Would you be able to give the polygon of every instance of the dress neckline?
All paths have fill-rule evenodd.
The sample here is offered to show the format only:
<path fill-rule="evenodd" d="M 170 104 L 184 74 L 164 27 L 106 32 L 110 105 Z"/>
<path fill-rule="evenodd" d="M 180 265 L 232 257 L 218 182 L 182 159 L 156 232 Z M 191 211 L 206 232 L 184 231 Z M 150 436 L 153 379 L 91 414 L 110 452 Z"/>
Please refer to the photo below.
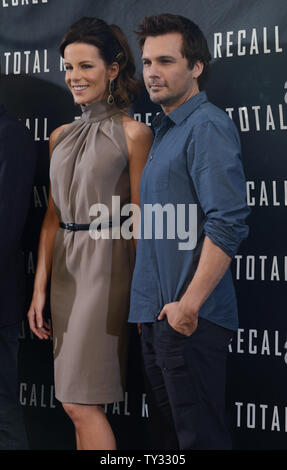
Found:
<path fill-rule="evenodd" d="M 95 121 L 101 121 L 111 116 L 120 112 L 120 110 L 114 103 L 110 105 L 110 103 L 109 105 L 105 99 L 104 100 L 98 101 L 93 103 L 89 105 L 81 105 L 82 115 L 82 119 L 86 121 L 92 120 Z"/>

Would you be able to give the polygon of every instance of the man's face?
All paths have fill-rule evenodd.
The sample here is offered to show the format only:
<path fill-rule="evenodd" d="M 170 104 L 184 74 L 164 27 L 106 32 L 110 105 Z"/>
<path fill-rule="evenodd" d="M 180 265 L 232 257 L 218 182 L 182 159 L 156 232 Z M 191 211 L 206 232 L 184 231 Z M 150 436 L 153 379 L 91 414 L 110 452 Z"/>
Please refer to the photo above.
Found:
<path fill-rule="evenodd" d="M 145 85 L 152 101 L 161 105 L 164 112 L 168 113 L 200 91 L 196 79 L 202 71 L 202 64 L 198 61 L 192 69 L 188 68 L 188 61 L 182 54 L 183 39 L 181 33 L 170 33 L 154 37 L 148 36 L 145 41 L 142 52 L 143 74 Z"/>

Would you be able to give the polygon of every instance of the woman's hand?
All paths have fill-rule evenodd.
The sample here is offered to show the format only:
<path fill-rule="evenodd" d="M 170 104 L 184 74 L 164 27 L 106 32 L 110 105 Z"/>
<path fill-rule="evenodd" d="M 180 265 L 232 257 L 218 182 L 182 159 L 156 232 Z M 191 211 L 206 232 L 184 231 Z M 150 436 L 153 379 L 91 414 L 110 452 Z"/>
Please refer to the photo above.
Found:
<path fill-rule="evenodd" d="M 29 326 L 32 332 L 40 339 L 49 339 L 51 332 L 51 328 L 49 324 L 45 322 L 43 316 L 43 312 L 46 301 L 46 293 L 44 292 L 42 293 L 34 293 L 28 313 Z"/>

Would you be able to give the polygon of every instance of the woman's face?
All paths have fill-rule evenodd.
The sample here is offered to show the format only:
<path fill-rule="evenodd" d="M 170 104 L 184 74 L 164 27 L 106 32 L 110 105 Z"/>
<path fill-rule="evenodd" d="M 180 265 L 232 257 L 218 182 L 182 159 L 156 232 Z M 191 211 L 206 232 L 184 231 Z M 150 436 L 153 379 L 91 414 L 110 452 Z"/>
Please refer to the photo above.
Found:
<path fill-rule="evenodd" d="M 66 83 L 73 95 L 75 103 L 81 105 L 88 105 L 94 102 L 102 100 L 108 95 L 108 84 L 110 80 L 116 77 L 117 73 L 117 64 L 113 64 L 109 67 L 100 56 L 99 50 L 96 46 L 85 43 L 80 43 L 76 42 L 68 45 L 64 51 L 64 62 L 66 71 L 65 78 Z"/>

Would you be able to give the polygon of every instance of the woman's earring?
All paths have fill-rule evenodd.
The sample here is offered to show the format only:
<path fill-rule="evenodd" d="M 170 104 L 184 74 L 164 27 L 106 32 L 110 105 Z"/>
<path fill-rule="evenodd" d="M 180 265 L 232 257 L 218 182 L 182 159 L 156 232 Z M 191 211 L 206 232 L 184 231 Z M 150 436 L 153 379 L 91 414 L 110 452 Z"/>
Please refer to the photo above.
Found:
<path fill-rule="evenodd" d="M 113 93 L 114 89 L 114 80 L 110 80 L 109 85 L 109 95 L 107 99 L 107 103 L 111 105 L 114 103 L 114 97 L 112 93 Z"/>

